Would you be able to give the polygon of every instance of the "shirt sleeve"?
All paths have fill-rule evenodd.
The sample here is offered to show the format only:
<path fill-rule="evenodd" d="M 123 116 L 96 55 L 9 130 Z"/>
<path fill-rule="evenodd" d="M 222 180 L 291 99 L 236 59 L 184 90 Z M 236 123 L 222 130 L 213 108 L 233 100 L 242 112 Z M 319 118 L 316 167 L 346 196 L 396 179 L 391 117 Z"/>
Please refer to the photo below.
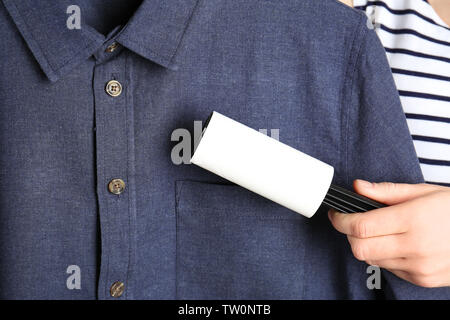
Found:
<path fill-rule="evenodd" d="M 350 186 L 353 179 L 360 178 L 376 182 L 387 181 L 409 183 L 418 183 L 423 182 L 423 178 L 410 133 L 384 49 L 375 32 L 363 25 L 360 35 L 360 46 L 350 64 L 349 71 L 353 75 L 348 77 L 349 97 L 348 121 L 344 122 L 346 129 L 345 142 L 346 150 L 347 182 Z M 383 293 L 387 299 L 450 299 L 450 287 L 432 289 L 419 287 L 399 278 L 387 271 L 383 270 L 384 282 Z"/>

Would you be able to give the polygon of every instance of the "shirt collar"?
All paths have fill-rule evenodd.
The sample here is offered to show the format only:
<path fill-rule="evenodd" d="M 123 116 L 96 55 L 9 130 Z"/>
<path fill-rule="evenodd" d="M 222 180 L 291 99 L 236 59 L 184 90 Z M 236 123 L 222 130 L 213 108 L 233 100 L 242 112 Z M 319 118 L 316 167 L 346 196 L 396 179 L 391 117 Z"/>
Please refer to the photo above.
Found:
<path fill-rule="evenodd" d="M 107 39 L 94 29 L 82 22 L 81 29 L 68 29 L 67 24 L 67 5 L 65 1 L 3 0 L 5 6 L 42 69 L 49 79 L 54 82 L 91 56 L 104 45 Z M 196 7 L 198 0 L 144 0 L 141 5 L 125 26 L 116 36 L 115 40 L 132 51 L 167 68 L 174 69 L 173 60 L 190 19 Z"/>

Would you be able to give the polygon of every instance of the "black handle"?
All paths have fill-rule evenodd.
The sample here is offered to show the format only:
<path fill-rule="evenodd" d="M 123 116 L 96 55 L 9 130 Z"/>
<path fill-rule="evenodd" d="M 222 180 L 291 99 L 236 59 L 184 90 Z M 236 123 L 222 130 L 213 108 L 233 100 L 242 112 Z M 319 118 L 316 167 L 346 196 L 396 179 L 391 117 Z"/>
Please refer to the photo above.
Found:
<path fill-rule="evenodd" d="M 364 212 L 384 207 L 386 207 L 386 205 L 378 202 L 340 187 L 333 185 L 331 185 L 323 202 L 325 204 L 329 207 L 343 213 L 349 213 Z"/>

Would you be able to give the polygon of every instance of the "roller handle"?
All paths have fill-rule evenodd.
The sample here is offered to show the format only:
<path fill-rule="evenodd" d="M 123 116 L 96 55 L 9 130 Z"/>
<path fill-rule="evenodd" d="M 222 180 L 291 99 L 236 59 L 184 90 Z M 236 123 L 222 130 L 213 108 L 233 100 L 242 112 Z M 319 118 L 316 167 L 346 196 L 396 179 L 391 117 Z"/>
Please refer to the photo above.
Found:
<path fill-rule="evenodd" d="M 333 185 L 331 185 L 324 199 L 323 203 L 329 207 L 343 213 L 347 213 L 366 212 L 372 210 L 381 208 L 386 207 L 386 205 L 373 200 L 340 187 Z"/>

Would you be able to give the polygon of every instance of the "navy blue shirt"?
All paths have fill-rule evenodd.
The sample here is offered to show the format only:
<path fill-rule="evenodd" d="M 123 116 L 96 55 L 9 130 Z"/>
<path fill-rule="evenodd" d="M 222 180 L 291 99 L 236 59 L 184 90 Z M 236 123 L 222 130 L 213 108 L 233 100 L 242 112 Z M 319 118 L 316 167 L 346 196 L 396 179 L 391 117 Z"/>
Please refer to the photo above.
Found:
<path fill-rule="evenodd" d="M 282 298 L 291 299 L 449 298 L 449 289 L 422 289 L 383 271 L 382 290 L 368 290 L 366 264 L 355 259 L 345 237 L 331 227 L 324 207 L 310 220 L 194 166 L 173 162 L 174 131 L 182 127 L 190 131 L 194 145 L 194 120 L 204 120 L 213 109 L 257 129 L 279 129 L 279 140 L 336 167 L 335 183 L 349 188 L 354 178 L 415 183 L 423 179 L 383 48 L 372 30 L 368 30 L 365 15 L 334 1 L 156 0 L 61 0 L 57 1 L 3 0 L 0 4 L 0 293 L 2 299 L 201 299 Z M 70 5 L 80 6 L 81 29 L 67 27 L 74 11 L 67 10 Z M 68 285 L 74 265 L 79 269 L 79 288 Z"/>

